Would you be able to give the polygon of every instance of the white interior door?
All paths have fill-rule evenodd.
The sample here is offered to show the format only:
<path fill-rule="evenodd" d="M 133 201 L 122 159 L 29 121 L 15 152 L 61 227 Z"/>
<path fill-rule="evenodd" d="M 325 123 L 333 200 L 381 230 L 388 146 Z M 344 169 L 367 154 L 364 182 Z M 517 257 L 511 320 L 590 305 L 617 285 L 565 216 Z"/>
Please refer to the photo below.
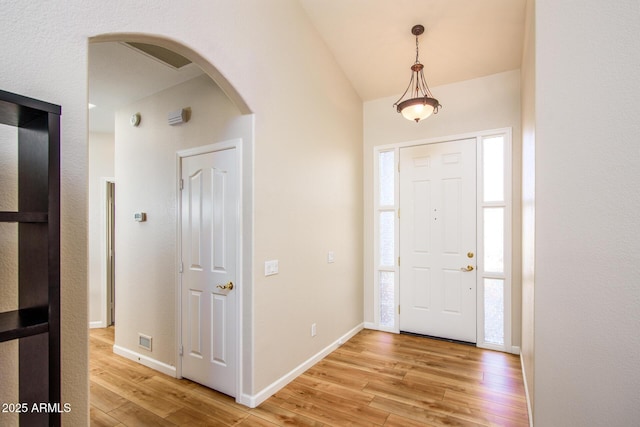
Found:
<path fill-rule="evenodd" d="M 182 284 L 182 376 L 234 397 L 237 386 L 237 343 L 236 304 L 238 288 L 236 283 L 238 207 L 238 174 L 235 148 L 182 158 L 182 172 L 183 188 L 181 193 L 182 221 L 182 261 L 183 265 Z"/>
<path fill-rule="evenodd" d="M 400 330 L 410 332 L 476 343 L 476 264 L 475 260 L 476 244 L 476 144 L 475 139 L 400 148 Z"/>

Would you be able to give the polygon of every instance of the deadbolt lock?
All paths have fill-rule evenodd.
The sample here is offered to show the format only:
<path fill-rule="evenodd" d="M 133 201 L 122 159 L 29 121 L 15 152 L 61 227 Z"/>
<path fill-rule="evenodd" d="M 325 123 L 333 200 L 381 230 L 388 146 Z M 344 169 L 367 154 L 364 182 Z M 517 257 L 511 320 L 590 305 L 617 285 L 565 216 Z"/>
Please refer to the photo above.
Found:
<path fill-rule="evenodd" d="M 472 258 L 474 257 L 474 253 L 472 252 L 468 252 L 467 255 L 468 258 Z"/>

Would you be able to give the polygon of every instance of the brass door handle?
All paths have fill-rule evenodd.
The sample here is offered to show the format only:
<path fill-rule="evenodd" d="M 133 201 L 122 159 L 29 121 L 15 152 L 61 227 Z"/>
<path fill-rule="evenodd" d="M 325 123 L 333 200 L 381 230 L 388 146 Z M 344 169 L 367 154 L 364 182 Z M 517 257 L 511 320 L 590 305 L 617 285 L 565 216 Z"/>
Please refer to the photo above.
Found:
<path fill-rule="evenodd" d="M 216 287 L 223 290 L 231 290 L 234 288 L 233 281 L 232 283 L 231 281 L 224 285 L 217 285 Z"/>
<path fill-rule="evenodd" d="M 465 267 L 460 268 L 461 271 L 466 272 L 473 271 L 474 269 L 475 268 L 471 265 L 468 265 L 465 269 Z"/>

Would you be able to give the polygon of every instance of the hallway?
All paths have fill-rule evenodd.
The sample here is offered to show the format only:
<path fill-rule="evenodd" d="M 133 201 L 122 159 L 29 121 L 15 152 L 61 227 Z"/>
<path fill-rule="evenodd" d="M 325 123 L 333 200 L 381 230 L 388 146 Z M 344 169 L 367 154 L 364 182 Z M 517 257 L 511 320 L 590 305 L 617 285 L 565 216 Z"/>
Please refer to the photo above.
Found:
<path fill-rule="evenodd" d="M 91 426 L 174 426 L 178 425 L 261 426 L 289 425 L 330 426 L 358 425 L 365 426 L 529 426 L 519 357 L 513 355 L 480 349 L 470 346 L 417 337 L 364 330 L 257 408 L 252 409 L 236 404 L 233 399 L 187 380 L 177 380 L 113 354 L 113 328 L 90 330 L 90 350 Z"/>

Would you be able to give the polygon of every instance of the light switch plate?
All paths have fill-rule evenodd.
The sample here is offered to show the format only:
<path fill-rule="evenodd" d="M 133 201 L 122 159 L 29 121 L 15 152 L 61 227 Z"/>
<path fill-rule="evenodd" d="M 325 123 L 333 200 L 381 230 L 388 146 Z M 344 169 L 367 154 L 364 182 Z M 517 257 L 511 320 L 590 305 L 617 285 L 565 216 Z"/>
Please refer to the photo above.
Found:
<path fill-rule="evenodd" d="M 265 276 L 268 276 L 278 274 L 279 271 L 278 260 L 271 260 L 269 261 L 265 261 Z"/>
<path fill-rule="evenodd" d="M 327 255 L 327 263 L 334 263 L 335 261 L 335 256 L 334 251 L 329 251 Z"/>

